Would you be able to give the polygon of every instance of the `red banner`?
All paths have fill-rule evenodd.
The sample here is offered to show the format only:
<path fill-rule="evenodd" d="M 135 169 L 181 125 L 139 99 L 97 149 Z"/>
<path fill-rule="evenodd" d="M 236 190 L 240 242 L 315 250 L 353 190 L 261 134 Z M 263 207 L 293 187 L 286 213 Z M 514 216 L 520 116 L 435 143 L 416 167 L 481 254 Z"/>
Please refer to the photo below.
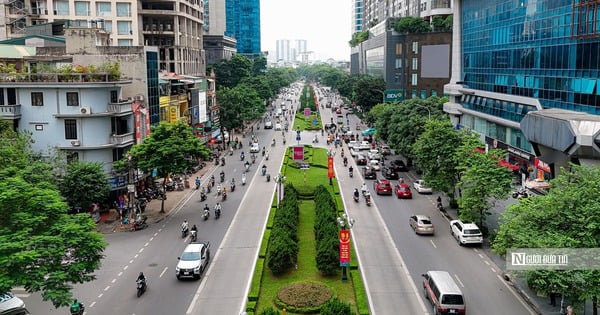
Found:
<path fill-rule="evenodd" d="M 348 267 L 350 264 L 350 230 L 340 230 L 339 233 L 339 254 L 340 266 L 344 266 Z"/>
<path fill-rule="evenodd" d="M 304 159 L 304 150 L 303 146 L 297 146 L 293 147 L 293 159 L 296 161 L 303 161 Z"/>
<path fill-rule="evenodd" d="M 333 163 L 333 157 L 329 157 L 328 160 L 328 176 L 331 180 L 334 176 Z"/>
<path fill-rule="evenodd" d="M 547 173 L 551 173 L 551 169 L 549 164 L 535 157 L 534 160 L 534 164 L 538 169 L 542 170 Z"/>

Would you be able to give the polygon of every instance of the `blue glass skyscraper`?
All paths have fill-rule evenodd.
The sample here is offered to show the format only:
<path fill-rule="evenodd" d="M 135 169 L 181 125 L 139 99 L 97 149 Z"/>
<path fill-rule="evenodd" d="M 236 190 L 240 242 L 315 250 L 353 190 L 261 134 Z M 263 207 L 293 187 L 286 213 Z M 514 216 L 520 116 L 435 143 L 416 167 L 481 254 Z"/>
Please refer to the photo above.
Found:
<path fill-rule="evenodd" d="M 260 56 L 261 52 L 260 7 L 260 0 L 226 0 L 226 26 L 225 35 L 236 38 L 237 42 L 237 52 L 251 57 Z"/>
<path fill-rule="evenodd" d="M 451 116 L 458 128 L 465 127 L 479 132 L 490 146 L 506 148 L 509 154 L 509 162 L 525 167 L 529 166 L 542 167 L 544 172 L 553 174 L 568 161 L 578 162 L 588 159 L 596 159 L 600 152 L 593 143 L 600 139 L 585 142 L 586 137 L 596 138 L 600 130 L 581 127 L 584 122 L 599 120 L 600 109 L 600 10 L 594 1 L 574 0 L 487 0 L 454 0 L 453 57 L 452 80 L 444 89 L 452 100 L 443 107 Z M 589 126 L 598 124 L 584 123 Z"/>

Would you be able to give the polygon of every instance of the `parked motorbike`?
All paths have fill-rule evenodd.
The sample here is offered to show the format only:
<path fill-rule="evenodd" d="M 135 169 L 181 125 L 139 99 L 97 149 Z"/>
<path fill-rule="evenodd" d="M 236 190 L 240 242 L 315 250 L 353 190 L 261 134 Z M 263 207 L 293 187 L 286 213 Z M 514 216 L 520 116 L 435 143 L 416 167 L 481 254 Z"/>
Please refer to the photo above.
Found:
<path fill-rule="evenodd" d="M 211 212 L 207 209 L 205 209 L 202 217 L 205 221 L 208 220 L 210 213 Z"/>
<path fill-rule="evenodd" d="M 131 224 L 131 231 L 135 231 L 144 229 L 149 225 L 146 223 L 147 217 L 142 217 L 142 219 L 140 220 L 133 221 Z"/>
<path fill-rule="evenodd" d="M 522 188 L 522 189 L 517 190 L 512 193 L 512 197 L 516 199 L 519 199 L 528 198 L 530 195 L 527 190 Z"/>
<path fill-rule="evenodd" d="M 146 290 L 146 281 L 140 279 L 136 281 L 137 285 L 136 284 L 137 290 L 137 297 L 139 298 Z"/>
<path fill-rule="evenodd" d="M 190 238 L 190 242 L 196 242 L 197 240 L 197 230 L 191 230 Z"/>

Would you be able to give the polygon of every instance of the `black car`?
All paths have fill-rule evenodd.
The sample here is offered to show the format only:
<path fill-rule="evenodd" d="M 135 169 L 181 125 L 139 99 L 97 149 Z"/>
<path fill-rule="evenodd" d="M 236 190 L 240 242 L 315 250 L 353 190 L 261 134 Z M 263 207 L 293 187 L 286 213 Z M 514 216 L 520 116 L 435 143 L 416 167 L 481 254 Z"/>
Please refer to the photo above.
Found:
<path fill-rule="evenodd" d="M 390 164 L 390 168 L 396 171 L 397 172 L 407 172 L 408 170 L 405 164 L 402 160 L 393 160 Z"/>
<path fill-rule="evenodd" d="M 384 178 L 389 179 L 399 179 L 399 175 L 398 175 L 397 171 L 389 167 L 383 167 L 381 171 Z"/>
<path fill-rule="evenodd" d="M 369 167 L 364 167 L 363 170 L 363 175 L 365 179 L 371 179 L 376 180 L 377 178 L 376 171 L 373 169 Z"/>

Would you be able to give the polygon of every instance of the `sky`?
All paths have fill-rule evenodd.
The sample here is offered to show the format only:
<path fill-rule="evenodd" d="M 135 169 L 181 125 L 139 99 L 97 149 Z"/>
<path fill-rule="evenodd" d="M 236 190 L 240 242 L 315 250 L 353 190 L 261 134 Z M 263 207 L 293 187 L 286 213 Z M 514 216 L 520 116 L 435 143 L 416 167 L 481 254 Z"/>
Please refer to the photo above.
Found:
<path fill-rule="evenodd" d="M 275 54 L 276 40 L 281 39 L 307 39 L 307 50 L 315 52 L 308 58 L 312 60 L 324 60 L 331 58 L 338 60 L 350 60 L 350 48 L 348 43 L 351 38 L 351 12 L 352 0 L 260 0 L 261 9 L 261 50 Z"/>

